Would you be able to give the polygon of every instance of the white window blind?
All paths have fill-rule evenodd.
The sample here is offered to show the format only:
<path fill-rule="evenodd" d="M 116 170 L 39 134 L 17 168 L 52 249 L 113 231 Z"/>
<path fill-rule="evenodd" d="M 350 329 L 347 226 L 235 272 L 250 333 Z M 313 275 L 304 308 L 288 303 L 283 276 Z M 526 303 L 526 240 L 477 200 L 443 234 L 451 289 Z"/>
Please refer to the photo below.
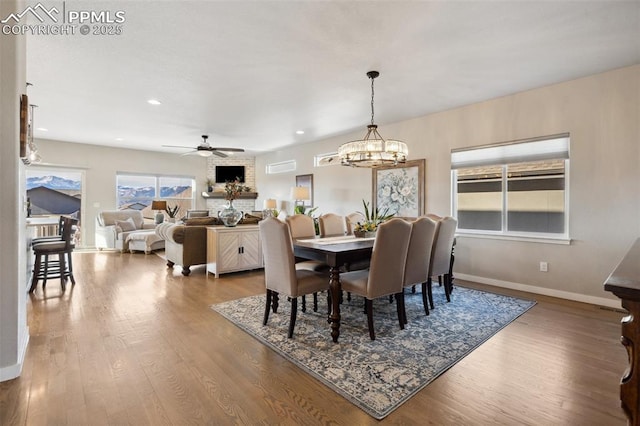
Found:
<path fill-rule="evenodd" d="M 479 147 L 452 150 L 451 159 L 451 168 L 454 169 L 501 164 L 508 164 L 530 162 L 554 159 L 569 159 L 569 134 L 562 134 L 560 135 L 549 136 L 523 141 L 517 141 L 499 144 L 479 146 Z"/>

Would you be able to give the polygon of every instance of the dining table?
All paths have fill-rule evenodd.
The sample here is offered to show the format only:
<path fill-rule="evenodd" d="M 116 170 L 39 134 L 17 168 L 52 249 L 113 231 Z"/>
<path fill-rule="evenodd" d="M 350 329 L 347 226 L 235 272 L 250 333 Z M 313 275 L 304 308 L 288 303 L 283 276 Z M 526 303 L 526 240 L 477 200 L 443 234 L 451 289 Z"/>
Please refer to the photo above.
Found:
<path fill-rule="evenodd" d="M 372 255 L 375 237 L 365 238 L 349 236 L 335 236 L 297 239 L 293 240 L 294 255 L 301 258 L 320 261 L 329 265 L 329 285 L 331 300 L 331 309 L 328 319 L 331 329 L 331 337 L 337 344 L 340 333 L 340 302 L 342 291 L 340 280 L 340 268 L 345 265 L 370 259 Z"/>

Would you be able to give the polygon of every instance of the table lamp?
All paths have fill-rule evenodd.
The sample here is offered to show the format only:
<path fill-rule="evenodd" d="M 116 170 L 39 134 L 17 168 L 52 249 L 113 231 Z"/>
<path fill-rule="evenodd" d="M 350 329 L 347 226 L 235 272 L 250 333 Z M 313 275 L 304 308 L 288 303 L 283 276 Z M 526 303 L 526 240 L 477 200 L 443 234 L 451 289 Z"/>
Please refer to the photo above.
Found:
<path fill-rule="evenodd" d="M 265 199 L 263 205 L 263 216 L 265 217 L 274 216 L 274 211 L 277 207 L 277 203 L 275 199 Z"/>
<path fill-rule="evenodd" d="M 152 207 L 151 205 L 152 210 L 156 210 L 155 220 L 155 224 L 161 224 L 164 220 L 164 214 L 161 212 L 164 211 L 167 207 L 167 202 L 165 201 L 154 201 L 156 200 L 152 201 Z"/>

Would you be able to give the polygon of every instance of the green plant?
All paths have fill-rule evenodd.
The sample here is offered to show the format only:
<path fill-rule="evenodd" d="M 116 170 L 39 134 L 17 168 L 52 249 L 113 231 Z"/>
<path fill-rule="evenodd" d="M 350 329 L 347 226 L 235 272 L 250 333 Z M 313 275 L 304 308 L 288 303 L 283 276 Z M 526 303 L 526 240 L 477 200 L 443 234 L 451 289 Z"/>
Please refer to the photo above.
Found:
<path fill-rule="evenodd" d="M 178 213 L 180 209 L 180 207 L 179 205 L 175 205 L 174 207 L 167 205 L 167 206 L 165 209 L 166 212 L 170 218 L 175 218 Z"/>
<path fill-rule="evenodd" d="M 296 205 L 294 208 L 294 214 L 305 214 L 313 218 L 312 214 L 319 208 L 317 207 L 311 208 L 307 210 L 307 208 L 303 205 Z"/>
<path fill-rule="evenodd" d="M 369 202 L 363 201 L 364 212 L 360 212 L 365 218 L 365 222 L 359 222 L 354 226 L 354 231 L 363 232 L 371 232 L 377 229 L 378 225 L 391 218 L 395 215 L 393 214 L 388 214 L 389 209 L 387 208 L 381 211 L 377 208 L 370 210 L 369 206 Z"/>

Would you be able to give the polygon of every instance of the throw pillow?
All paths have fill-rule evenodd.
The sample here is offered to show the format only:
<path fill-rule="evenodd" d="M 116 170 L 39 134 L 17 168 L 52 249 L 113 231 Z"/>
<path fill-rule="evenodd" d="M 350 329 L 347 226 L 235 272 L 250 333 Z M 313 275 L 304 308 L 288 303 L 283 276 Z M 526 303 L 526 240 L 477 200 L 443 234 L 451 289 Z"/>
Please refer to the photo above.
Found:
<path fill-rule="evenodd" d="M 123 232 L 135 231 L 136 227 L 134 222 L 132 218 L 128 218 L 127 220 L 122 221 L 116 220 L 115 222 L 115 226 L 120 228 Z"/>
<path fill-rule="evenodd" d="M 222 225 L 222 224 L 221 220 L 215 217 L 206 217 L 202 218 L 191 218 L 186 220 L 185 223 L 186 226 L 205 226 Z"/>

